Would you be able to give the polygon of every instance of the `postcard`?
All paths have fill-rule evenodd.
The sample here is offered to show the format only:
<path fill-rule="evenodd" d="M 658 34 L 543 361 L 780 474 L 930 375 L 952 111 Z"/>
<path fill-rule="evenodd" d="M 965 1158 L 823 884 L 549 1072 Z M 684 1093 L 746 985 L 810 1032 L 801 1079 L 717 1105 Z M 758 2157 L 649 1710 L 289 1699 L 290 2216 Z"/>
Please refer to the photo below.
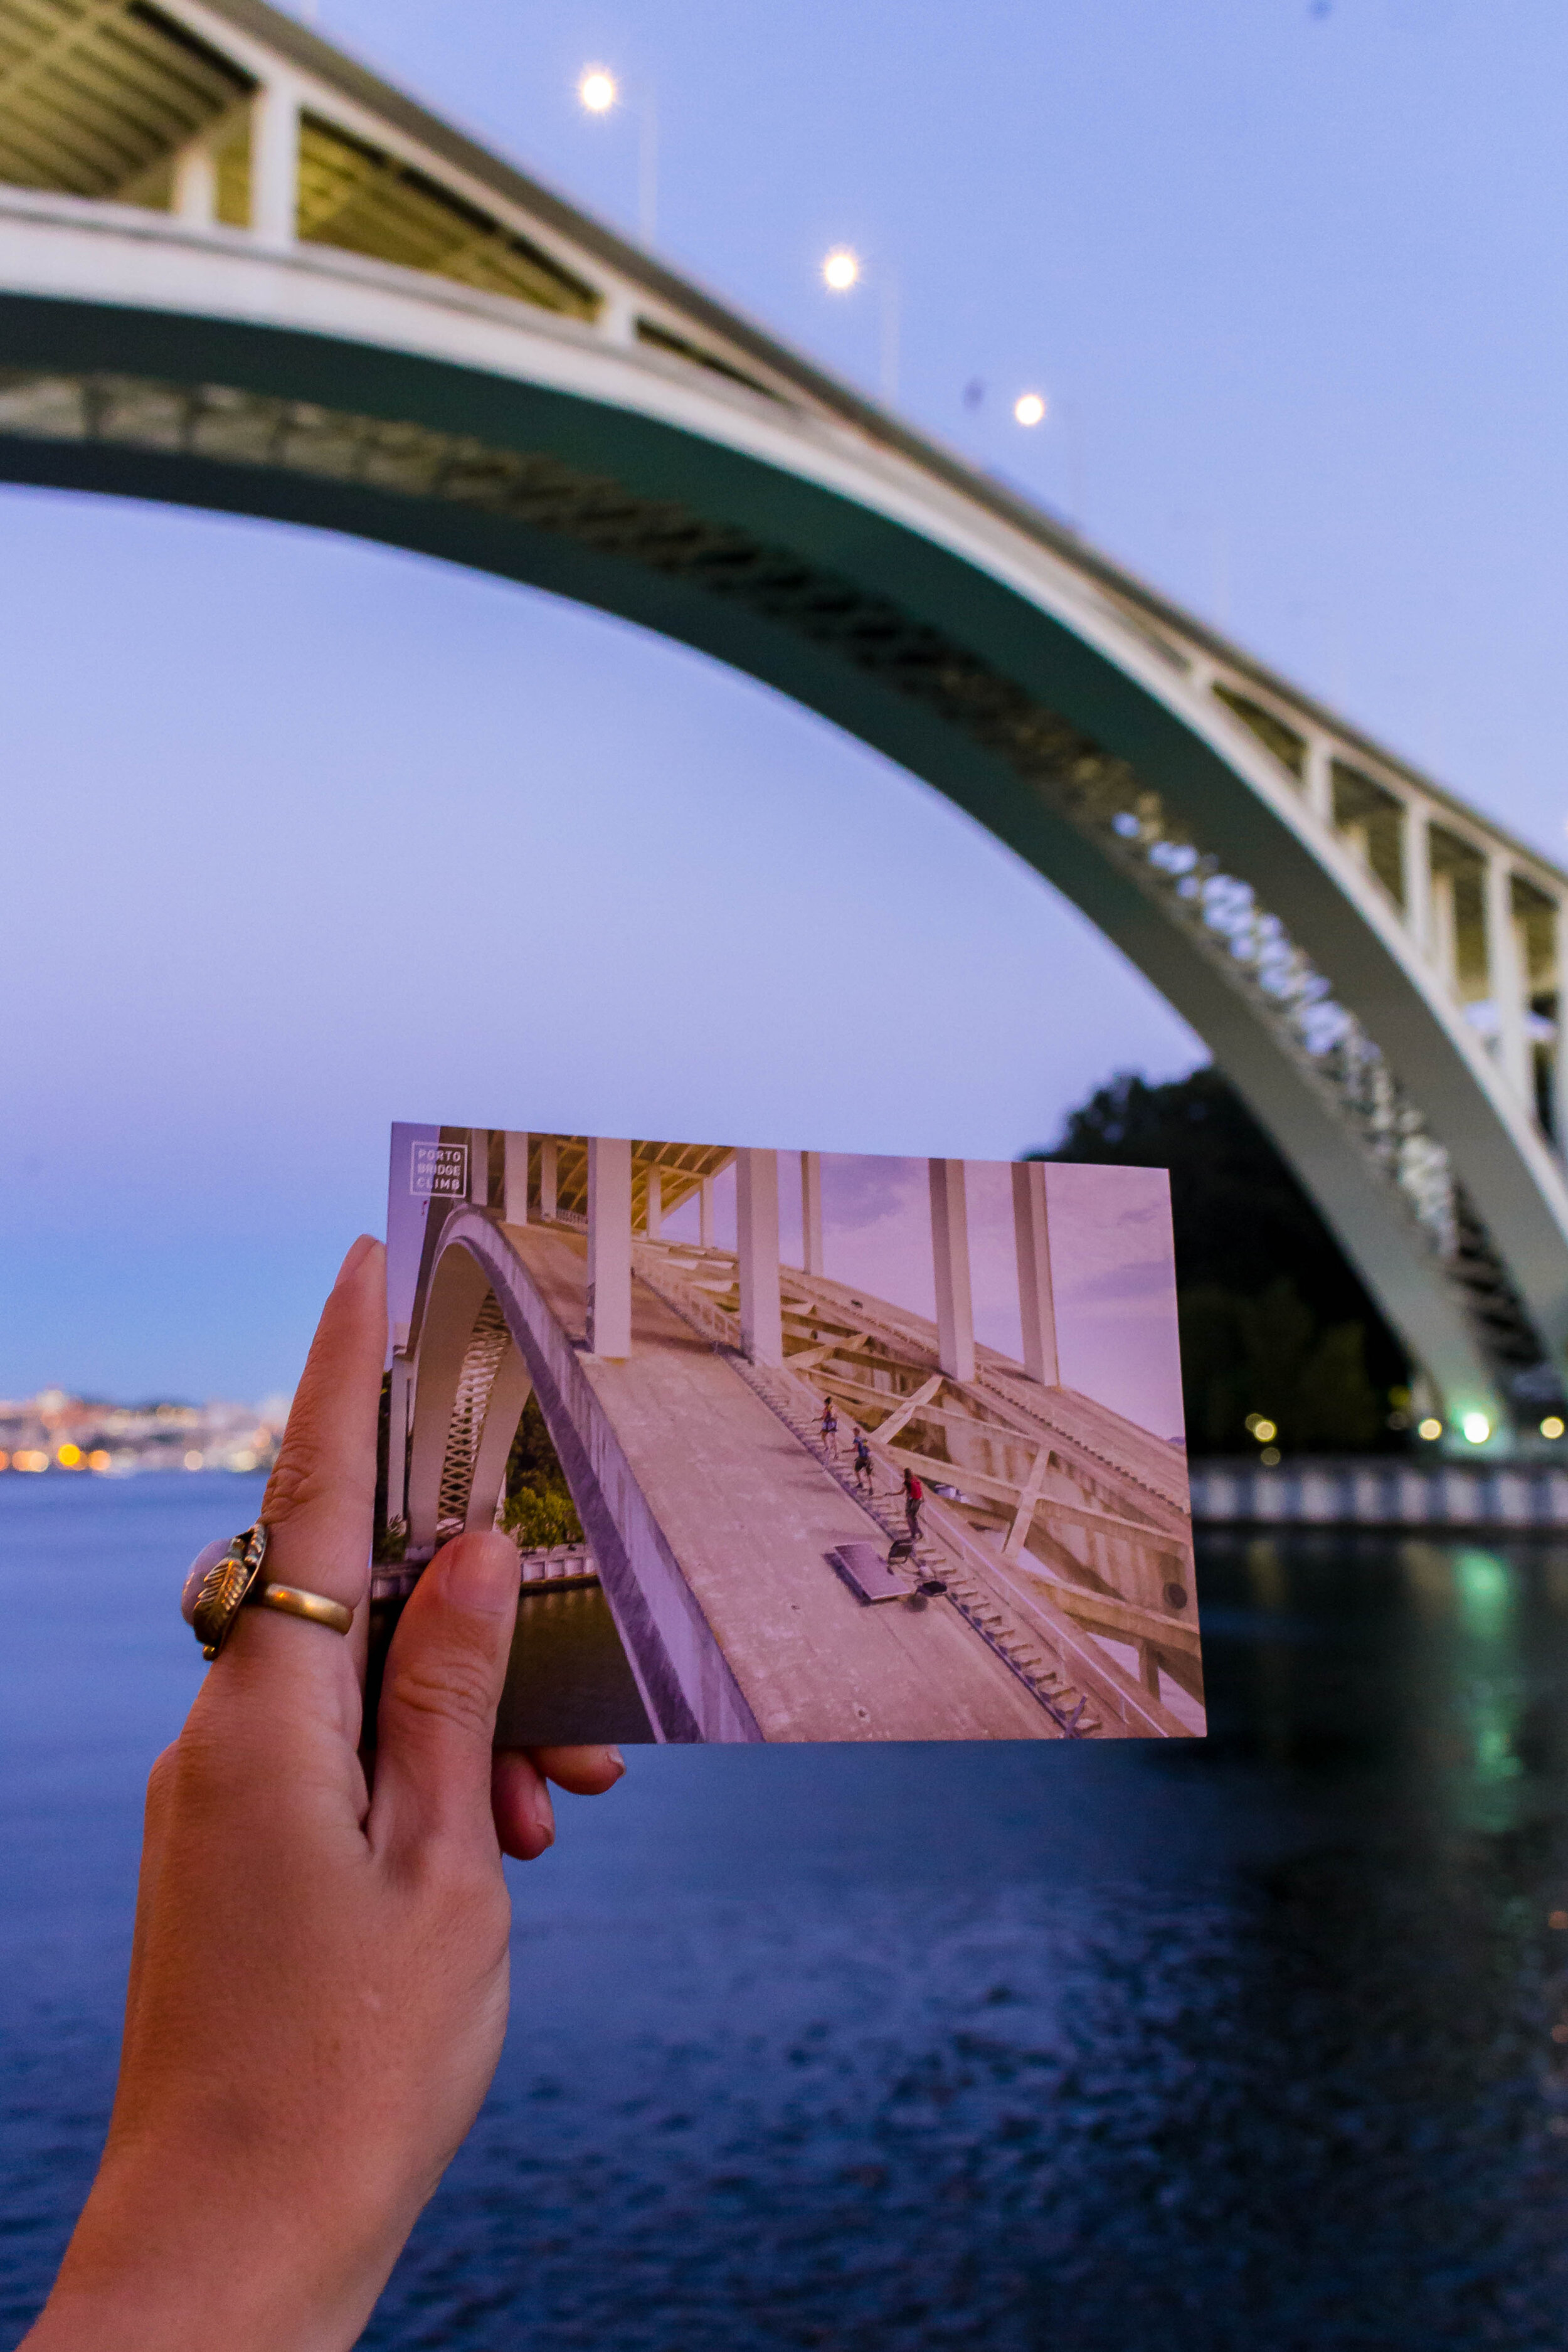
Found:
<path fill-rule="evenodd" d="M 1064 1739 L 1201 1737 L 1205 1727 L 1167 1179 L 1160 1169 L 896 1158 L 399 1123 L 393 1129 L 388 1218 L 389 1345 L 372 1602 L 381 1640 L 439 1545 L 466 1529 L 501 1528 L 518 1546 L 521 1606 L 497 1743 Z"/>

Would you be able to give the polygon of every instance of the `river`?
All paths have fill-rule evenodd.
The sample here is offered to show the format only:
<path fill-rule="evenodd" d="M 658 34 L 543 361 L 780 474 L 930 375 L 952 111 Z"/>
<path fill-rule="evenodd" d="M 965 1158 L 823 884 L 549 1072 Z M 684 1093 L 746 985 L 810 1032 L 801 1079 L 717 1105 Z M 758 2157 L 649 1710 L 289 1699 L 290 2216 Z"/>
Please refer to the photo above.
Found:
<path fill-rule="evenodd" d="M 1405 2347 L 1561 2347 L 1568 2337 L 1568 2043 L 1552 2040 L 1568 2001 L 1568 1542 L 1230 1534 L 1199 1547 L 1212 1736 L 1203 1744 L 631 1750 L 628 1780 L 606 1801 L 562 1801 L 558 1847 L 517 1871 L 513 2021 L 492 2097 L 394 2277 L 364 2343 L 457 2352 L 893 2352 L 960 2345 L 990 2352 L 1403 2352 Z M 188 1705 L 201 1665 L 174 1606 L 180 1570 L 201 1541 L 253 1516 L 257 1482 L 199 1474 L 134 1480 L 0 1478 L 0 2315 L 16 2335 L 40 2299 L 90 2173 L 110 2094 L 145 1769 Z"/>

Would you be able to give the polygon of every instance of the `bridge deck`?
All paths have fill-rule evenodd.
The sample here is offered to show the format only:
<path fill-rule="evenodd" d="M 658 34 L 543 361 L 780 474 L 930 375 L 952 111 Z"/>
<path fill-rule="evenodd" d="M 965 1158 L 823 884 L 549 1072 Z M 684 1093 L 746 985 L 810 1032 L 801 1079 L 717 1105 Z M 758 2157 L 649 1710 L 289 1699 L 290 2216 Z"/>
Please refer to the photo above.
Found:
<path fill-rule="evenodd" d="M 768 1740 L 1038 1738 L 1058 1736 L 1056 1725 L 1018 1679 L 953 1610 L 942 1601 L 923 1611 L 861 1605 L 826 1558 L 844 1540 L 886 1539 L 720 1353 L 639 1280 L 633 1280 L 633 1354 L 624 1362 L 583 1357 L 583 1368 L 692 1592 Z M 506 1226 L 507 1237 L 563 1330 L 579 1342 L 585 1329 L 585 1247 L 580 1236 L 558 1228 Z"/>

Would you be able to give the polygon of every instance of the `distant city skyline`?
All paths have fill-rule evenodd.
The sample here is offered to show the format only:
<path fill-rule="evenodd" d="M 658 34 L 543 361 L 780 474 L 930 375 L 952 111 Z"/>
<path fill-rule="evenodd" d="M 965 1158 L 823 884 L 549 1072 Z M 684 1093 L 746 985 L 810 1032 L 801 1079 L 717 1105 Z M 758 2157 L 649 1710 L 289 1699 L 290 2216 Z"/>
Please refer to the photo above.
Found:
<path fill-rule="evenodd" d="M 832 730 L 696 657 L 532 593 L 348 542 L 231 520 L 10 489 L 0 494 L 9 772 L 23 782 L 7 864 L 0 1389 L 24 1394 L 58 1379 L 107 1394 L 261 1393 L 292 1384 L 324 1286 L 354 1229 L 378 1229 L 385 1129 L 395 1115 L 539 1116 L 565 1129 L 799 1136 L 828 1149 L 1003 1157 L 1051 1140 L 1067 1109 L 1119 1066 L 1173 1076 L 1202 1056 L 1200 1045 L 1074 912 L 961 815 Z M 721 17 L 688 0 L 576 5 L 528 20 L 498 0 L 320 0 L 316 26 L 626 227 L 638 208 L 637 142 L 626 120 L 584 116 L 574 87 L 591 60 L 659 92 L 658 236 L 670 258 L 874 392 L 882 361 L 873 278 L 898 272 L 900 403 L 914 421 L 1082 522 L 1094 539 L 1547 848 L 1564 851 L 1559 554 L 1568 490 L 1552 437 L 1566 327 L 1551 301 L 1565 164 L 1552 121 L 1568 28 L 1539 0 L 1498 16 L 1473 0 L 1362 0 L 1318 16 L 1301 0 L 1221 0 L 1177 22 L 1134 3 L 984 0 L 960 22 L 928 0 L 901 12 L 897 43 L 867 6 Z M 866 257 L 866 284 L 831 296 L 819 267 L 839 242 Z M 1049 403 L 1032 432 L 1011 415 L 1026 386 Z M 461 958 L 426 945 L 462 928 Z"/>

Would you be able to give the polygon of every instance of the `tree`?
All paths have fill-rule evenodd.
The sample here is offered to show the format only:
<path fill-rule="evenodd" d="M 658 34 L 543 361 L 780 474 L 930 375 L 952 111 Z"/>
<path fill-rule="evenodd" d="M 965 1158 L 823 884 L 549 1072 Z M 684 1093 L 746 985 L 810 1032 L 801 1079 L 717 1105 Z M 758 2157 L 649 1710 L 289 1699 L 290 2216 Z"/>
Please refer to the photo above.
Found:
<path fill-rule="evenodd" d="M 1189 1446 L 1195 1452 L 1249 1448 L 1248 1415 L 1275 1423 L 1282 1448 L 1361 1450 L 1399 1443 L 1411 1375 L 1407 1359 L 1308 1196 L 1228 1083 L 1210 1066 L 1181 1080 L 1152 1087 L 1137 1075 L 1121 1073 L 1069 1116 L 1057 1146 L 1037 1156 L 1054 1160 L 1165 1167 L 1170 1172 Z"/>

